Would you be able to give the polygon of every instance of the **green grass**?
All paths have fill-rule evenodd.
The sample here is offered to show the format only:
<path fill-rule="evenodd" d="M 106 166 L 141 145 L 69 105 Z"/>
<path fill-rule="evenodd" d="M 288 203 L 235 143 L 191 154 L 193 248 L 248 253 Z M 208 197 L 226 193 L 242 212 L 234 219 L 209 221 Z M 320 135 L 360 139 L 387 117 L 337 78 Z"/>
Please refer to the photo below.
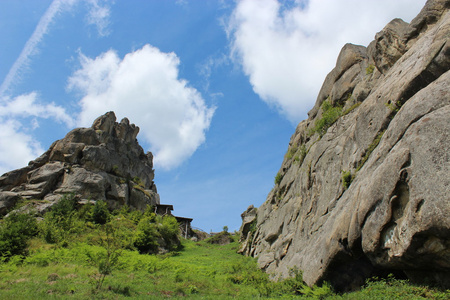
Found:
<path fill-rule="evenodd" d="M 9 252 L 0 253 L 0 299 L 164 299 L 168 298 L 211 299 L 289 299 L 301 297 L 311 299 L 449 299 L 450 291 L 442 292 L 425 287 L 413 286 L 404 281 L 392 279 L 369 282 L 365 288 L 358 292 L 341 295 L 334 294 L 328 285 L 309 287 L 303 282 L 301 270 L 291 270 L 291 278 L 276 282 L 269 280 L 269 276 L 257 267 L 256 259 L 235 253 L 239 247 L 238 236 L 232 236 L 233 241 L 228 245 L 212 244 L 206 240 L 198 242 L 181 239 L 183 247 L 176 247 L 166 254 L 147 254 L 133 245 L 133 232 L 143 230 L 141 224 L 148 224 L 159 229 L 158 237 L 171 235 L 170 219 L 162 219 L 152 214 L 150 208 L 145 212 L 130 211 L 123 209 L 109 216 L 107 224 L 96 224 L 90 221 L 92 209 L 87 206 L 75 213 L 70 205 L 60 205 L 53 213 L 44 216 L 38 227 L 46 231 L 51 227 L 42 228 L 42 224 L 59 214 L 69 217 L 65 223 L 58 223 L 60 234 L 55 241 L 48 242 L 47 235 L 38 234 L 26 239 L 25 248 L 15 254 Z M 15 236 L 21 230 L 6 230 L 6 225 L 13 224 L 19 225 L 27 221 L 26 217 L 0 220 L 0 229 L 9 234 L 3 237 Z M 252 226 L 251 232 L 256 230 L 256 226 Z M 69 200 L 64 204 L 72 204 Z"/>
<path fill-rule="evenodd" d="M 341 295 L 334 295 L 327 298 L 328 299 L 361 299 L 386 300 L 403 299 L 407 300 L 412 299 L 423 299 L 446 300 L 450 299 L 450 290 L 445 291 L 441 291 L 429 287 L 413 285 L 406 280 L 399 280 L 395 279 L 390 275 L 387 279 L 371 279 L 367 281 L 365 286 L 359 291 L 354 292 Z"/>
<path fill-rule="evenodd" d="M 66 248 L 46 247 L 42 250 L 36 249 L 26 258 L 15 257 L 0 267 L 0 275 L 2 279 L 0 286 L 0 299 L 46 299 L 50 298 L 67 299 L 104 299 L 130 297 L 137 299 L 164 299 L 168 296 L 175 297 L 213 298 L 219 299 L 259 297 L 268 291 L 261 291 L 261 287 L 271 285 L 268 275 L 259 270 L 254 259 L 237 254 L 238 242 L 227 245 L 212 245 L 205 242 L 196 242 L 183 240 L 184 251 L 165 255 L 143 255 L 135 251 L 123 250 L 115 269 L 110 275 L 106 276 L 103 286 L 99 291 L 95 288 L 99 274 L 94 262 L 95 253 L 102 251 L 101 247 L 79 243 Z M 40 242 L 34 240 L 35 246 Z"/>
<path fill-rule="evenodd" d="M 291 299 L 303 296 L 308 299 L 449 299 L 450 291 L 440 291 L 426 287 L 412 285 L 405 281 L 391 278 L 369 282 L 361 291 L 341 295 L 333 294 L 328 286 L 309 288 L 302 283 L 301 272 L 293 272 L 294 278 L 279 282 L 271 282 L 266 274 L 259 270 L 254 259 L 236 253 L 238 245 L 236 241 L 227 245 L 213 245 L 204 241 L 198 242 L 183 240 L 184 250 L 176 253 L 161 255 L 143 255 L 135 251 L 123 250 L 115 269 L 105 279 L 102 289 L 96 290 L 98 271 L 91 257 L 96 253 L 102 251 L 101 247 L 78 242 L 65 249 L 47 245 L 38 239 L 34 239 L 31 245 L 30 254 L 25 259 L 15 256 L 8 262 L 0 264 L 0 299 L 165 299 L 169 297 L 175 299 L 181 298 L 198 299 L 251 299 L 255 298 L 276 299 Z"/>

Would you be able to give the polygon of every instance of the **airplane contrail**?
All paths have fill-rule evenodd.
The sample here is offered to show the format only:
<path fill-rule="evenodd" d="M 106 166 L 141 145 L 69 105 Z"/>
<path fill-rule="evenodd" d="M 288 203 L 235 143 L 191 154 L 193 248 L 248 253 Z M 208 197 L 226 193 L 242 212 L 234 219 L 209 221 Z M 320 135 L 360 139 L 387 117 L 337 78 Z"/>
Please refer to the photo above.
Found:
<path fill-rule="evenodd" d="M 64 0 L 54 0 L 41 18 L 36 28 L 31 36 L 26 43 L 19 56 L 16 60 L 2 83 L 0 87 L 0 100 L 10 88 L 12 84 L 17 78 L 20 74 L 24 67 L 26 67 L 29 63 L 31 56 L 36 53 L 37 46 L 41 41 L 43 37 L 48 31 L 49 26 L 55 17 L 61 10 Z"/>

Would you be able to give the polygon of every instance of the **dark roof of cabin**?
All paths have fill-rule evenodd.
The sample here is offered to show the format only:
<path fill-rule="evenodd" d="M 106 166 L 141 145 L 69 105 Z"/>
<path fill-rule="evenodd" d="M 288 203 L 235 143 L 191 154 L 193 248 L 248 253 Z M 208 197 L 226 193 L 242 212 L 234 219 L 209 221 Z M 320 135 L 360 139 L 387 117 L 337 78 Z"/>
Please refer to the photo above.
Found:
<path fill-rule="evenodd" d="M 173 205 L 165 204 L 158 204 L 157 203 L 156 208 L 170 208 L 168 209 L 173 210 Z"/>
<path fill-rule="evenodd" d="M 192 218 L 180 217 L 176 216 L 174 217 L 178 220 L 185 220 L 190 222 L 194 220 Z"/>

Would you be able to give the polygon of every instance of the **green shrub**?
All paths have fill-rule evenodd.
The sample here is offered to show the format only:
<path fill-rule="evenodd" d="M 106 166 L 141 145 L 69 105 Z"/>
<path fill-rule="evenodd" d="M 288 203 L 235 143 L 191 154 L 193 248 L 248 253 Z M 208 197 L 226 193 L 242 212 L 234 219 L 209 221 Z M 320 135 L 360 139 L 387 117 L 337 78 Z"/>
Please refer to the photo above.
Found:
<path fill-rule="evenodd" d="M 151 217 L 145 217 L 140 220 L 135 233 L 134 238 L 134 245 L 140 253 L 157 253 L 159 244 L 158 245 L 158 241 L 159 235 L 157 225 L 153 221 Z"/>
<path fill-rule="evenodd" d="M 289 148 L 287 153 L 286 156 L 287 159 L 291 159 L 294 155 L 297 152 L 298 148 L 297 146 L 293 146 Z"/>
<path fill-rule="evenodd" d="M 322 110 L 322 117 L 318 120 L 315 122 L 315 126 L 313 131 L 317 133 L 321 136 L 323 136 L 326 132 L 328 128 L 338 120 L 342 113 L 342 107 L 338 106 L 333 107 L 330 102 L 329 100 L 325 100 L 322 104 L 321 106 Z"/>
<path fill-rule="evenodd" d="M 105 251 L 98 252 L 98 256 L 92 256 L 94 262 L 98 269 L 99 275 L 96 279 L 96 289 L 98 290 L 102 287 L 104 280 L 106 276 L 111 274 L 113 270 L 117 267 L 119 259 L 122 253 L 120 241 L 115 234 L 117 230 L 111 224 L 107 224 L 102 226 L 102 230 L 104 231 L 104 235 L 100 237 L 100 245 Z"/>
<path fill-rule="evenodd" d="M 307 153 L 306 145 L 303 144 L 299 149 L 299 154 L 295 156 L 294 160 L 300 164 L 300 166 L 303 162 L 305 157 L 306 157 Z"/>
<path fill-rule="evenodd" d="M 144 187 L 144 183 L 142 182 L 141 178 L 137 177 L 139 176 L 134 176 L 136 177 L 133 177 L 132 181 L 138 186 L 143 188 Z"/>
<path fill-rule="evenodd" d="M 77 204 L 77 199 L 74 194 L 66 194 L 60 199 L 58 203 L 57 203 L 51 207 L 51 210 L 54 215 L 62 216 L 66 216 L 70 214 L 71 212 L 75 211 Z"/>
<path fill-rule="evenodd" d="M 207 239 L 206 240 L 207 243 L 212 244 L 216 244 L 225 245 L 233 242 L 234 241 L 230 233 L 228 232 L 223 231 L 219 233 L 218 233 Z"/>
<path fill-rule="evenodd" d="M 373 64 L 369 64 L 366 68 L 366 75 L 369 75 L 373 73 L 375 69 L 375 66 Z"/>
<path fill-rule="evenodd" d="M 44 220 L 38 224 L 39 231 L 39 235 L 48 243 L 53 244 L 58 244 L 61 246 L 66 247 L 73 239 L 73 235 L 85 231 L 85 221 L 78 218 L 77 212 L 73 212 L 65 216 L 58 215 L 50 211 L 44 215 Z"/>
<path fill-rule="evenodd" d="M 110 217 L 110 214 L 107 205 L 106 201 L 101 200 L 97 201 L 96 201 L 94 207 L 93 205 L 92 214 L 92 221 L 97 224 L 103 224 L 107 223 Z"/>
<path fill-rule="evenodd" d="M 5 218 L 0 226 L 0 257 L 6 258 L 10 257 L 14 255 L 24 255 L 28 244 L 29 239 L 37 234 L 37 223 L 36 218 L 28 214 L 22 214 L 13 212 L 6 218 Z"/>
<path fill-rule="evenodd" d="M 354 178 L 354 177 L 351 173 L 351 171 L 342 171 L 342 175 L 341 178 L 343 186 L 345 190 L 349 187 Z"/>
<path fill-rule="evenodd" d="M 162 239 L 164 243 L 164 248 L 170 251 L 175 251 L 180 249 L 181 244 L 178 237 L 180 233 L 179 225 L 174 216 L 167 215 L 163 217 L 161 221 L 158 225 L 158 234 Z"/>
<path fill-rule="evenodd" d="M 282 175 L 278 172 L 276 176 L 275 175 L 275 179 L 274 181 L 275 185 L 279 185 L 280 184 L 282 179 Z"/>
<path fill-rule="evenodd" d="M 69 194 L 62 197 L 60 201 L 52 207 L 51 211 L 47 212 L 44 216 L 44 220 L 39 225 L 39 234 L 47 243 L 58 244 L 65 247 L 69 244 L 72 234 L 83 232 L 85 229 L 85 224 L 84 220 L 80 219 L 79 213 L 76 211 L 77 201 L 74 195 Z"/>

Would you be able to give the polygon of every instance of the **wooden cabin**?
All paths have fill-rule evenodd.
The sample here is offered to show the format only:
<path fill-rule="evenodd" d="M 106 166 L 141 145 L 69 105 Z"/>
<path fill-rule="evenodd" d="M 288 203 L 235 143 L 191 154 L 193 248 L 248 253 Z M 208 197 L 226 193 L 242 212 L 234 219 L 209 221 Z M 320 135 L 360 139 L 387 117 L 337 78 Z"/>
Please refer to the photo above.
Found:
<path fill-rule="evenodd" d="M 189 218 L 174 216 L 175 217 L 179 225 L 180 231 L 183 237 L 187 238 L 191 236 L 192 232 L 191 223 L 194 220 L 191 218 Z M 163 216 L 168 215 L 169 215 L 173 216 L 172 212 L 173 210 L 173 205 L 159 204 L 157 204 L 154 209 L 155 214 Z"/>

